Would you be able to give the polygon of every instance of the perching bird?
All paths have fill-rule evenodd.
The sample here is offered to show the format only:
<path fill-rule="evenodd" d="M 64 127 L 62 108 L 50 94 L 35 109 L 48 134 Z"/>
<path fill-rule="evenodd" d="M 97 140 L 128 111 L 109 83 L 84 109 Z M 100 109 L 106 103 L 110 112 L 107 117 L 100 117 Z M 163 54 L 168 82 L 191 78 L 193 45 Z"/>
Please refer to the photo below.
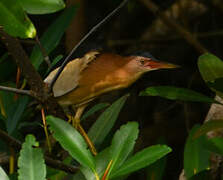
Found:
<path fill-rule="evenodd" d="M 80 117 L 88 103 L 96 98 L 101 95 L 111 91 L 120 89 L 125 88 L 131 85 L 145 73 L 154 70 L 172 68 L 176 68 L 177 66 L 169 63 L 157 61 L 153 57 L 133 56 L 126 56 L 126 57 L 115 54 L 109 53 L 101 53 L 97 51 L 91 51 L 81 58 L 74 59 L 67 64 L 55 83 L 53 87 L 53 94 L 56 99 L 61 106 L 72 106 L 77 108 L 76 114 L 73 120 L 73 124 L 77 129 L 82 130 L 82 127 L 80 125 Z M 44 81 L 45 83 L 50 84 L 52 80 L 58 69 L 58 68 L 49 74 L 47 78 Z"/>

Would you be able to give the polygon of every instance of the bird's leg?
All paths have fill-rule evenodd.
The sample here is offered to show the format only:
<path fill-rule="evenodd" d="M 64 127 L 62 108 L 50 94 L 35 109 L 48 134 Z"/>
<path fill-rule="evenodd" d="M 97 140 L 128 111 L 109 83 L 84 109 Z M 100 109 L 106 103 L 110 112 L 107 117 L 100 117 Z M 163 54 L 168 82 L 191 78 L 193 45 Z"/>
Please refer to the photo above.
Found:
<path fill-rule="evenodd" d="M 95 149 L 94 145 L 81 125 L 80 122 L 81 115 L 83 114 L 84 110 L 87 105 L 83 105 L 83 106 L 78 107 L 76 111 L 75 116 L 76 117 L 72 118 L 72 124 L 80 133 L 84 138 L 89 147 L 90 151 L 91 149 L 92 154 L 96 156 L 97 154 L 96 147 Z"/>
<path fill-rule="evenodd" d="M 78 107 L 75 114 L 74 118 L 72 118 L 72 122 L 73 128 L 74 126 L 77 130 L 78 128 L 78 127 L 80 124 L 80 119 L 83 113 L 85 108 L 86 108 L 86 105 L 84 105 L 79 107 Z M 76 107 L 72 106 L 73 109 L 76 109 L 74 108 Z"/>

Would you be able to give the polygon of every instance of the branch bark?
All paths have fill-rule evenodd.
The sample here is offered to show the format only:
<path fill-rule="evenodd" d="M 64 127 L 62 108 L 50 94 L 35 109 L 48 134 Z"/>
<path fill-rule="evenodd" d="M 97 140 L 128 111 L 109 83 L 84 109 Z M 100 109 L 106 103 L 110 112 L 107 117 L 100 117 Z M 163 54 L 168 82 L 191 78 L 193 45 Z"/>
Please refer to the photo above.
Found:
<path fill-rule="evenodd" d="M 41 77 L 32 64 L 28 56 L 21 45 L 17 38 L 12 37 L 5 33 L 1 27 L 0 30 L 0 38 L 5 45 L 9 52 L 12 56 L 18 66 L 21 70 L 23 75 L 27 81 L 31 89 L 32 95 L 34 97 L 43 104 L 46 110 L 51 114 L 58 117 L 65 118 L 64 112 L 63 111 L 51 94 L 48 93 L 48 88 L 44 83 Z"/>
<path fill-rule="evenodd" d="M 68 173 L 74 173 L 78 171 L 79 169 L 78 167 L 70 166 L 72 165 L 67 165 L 62 162 L 58 160 L 55 160 L 50 157 L 45 155 L 44 157 L 45 159 L 46 164 L 51 167 L 56 169 L 64 171 Z M 20 150 L 22 146 L 21 142 L 10 136 L 5 132 L 4 131 L 0 129 L 0 139 L 1 139 L 10 146 L 16 149 L 16 150 Z"/>
<path fill-rule="evenodd" d="M 35 69 L 31 63 L 26 53 L 17 39 L 8 35 L 8 34 L 4 32 L 2 28 L 0 28 L 0 37 L 2 41 L 5 45 L 9 52 L 13 57 L 16 62 L 16 64 L 20 67 L 23 74 L 31 88 L 39 100 L 43 102 L 44 101 L 48 98 L 48 94 L 47 93 L 46 88 L 42 79 L 38 72 Z"/>
<path fill-rule="evenodd" d="M 18 94 L 27 95 L 32 97 L 35 98 L 35 96 L 32 92 L 31 90 L 22 90 L 15 88 L 10 87 L 0 86 L 0 90 L 11 92 Z"/>

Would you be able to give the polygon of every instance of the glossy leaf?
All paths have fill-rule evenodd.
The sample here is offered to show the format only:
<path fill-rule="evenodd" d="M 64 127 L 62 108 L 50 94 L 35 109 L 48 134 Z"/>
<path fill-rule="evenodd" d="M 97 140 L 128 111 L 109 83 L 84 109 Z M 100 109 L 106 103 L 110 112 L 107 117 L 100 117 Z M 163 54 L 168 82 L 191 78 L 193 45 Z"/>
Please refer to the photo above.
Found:
<path fill-rule="evenodd" d="M 89 110 L 82 116 L 81 120 L 83 120 L 92 115 L 98 111 L 103 109 L 108 106 L 110 105 L 107 103 L 100 103 L 98 104 L 97 104 L 94 106 Z"/>
<path fill-rule="evenodd" d="M 42 151 L 38 148 L 34 148 L 33 146 L 38 146 L 38 142 L 36 142 L 35 137 L 32 135 L 27 135 L 25 141 L 22 146 L 22 148 L 20 152 L 20 155 L 18 159 L 18 168 L 19 166 L 18 175 L 18 180 L 45 180 L 46 178 L 46 165 L 45 165 Z"/>
<path fill-rule="evenodd" d="M 120 130 L 116 131 L 116 132 L 112 140 L 112 143 L 110 148 L 109 149 L 110 155 L 110 160 L 112 160 L 112 164 L 110 170 L 108 174 L 108 178 L 111 172 L 118 170 L 123 163 L 131 152 L 132 152 L 135 144 L 135 142 L 138 136 L 138 123 L 136 122 L 129 122 L 125 125 L 121 126 Z"/>
<path fill-rule="evenodd" d="M 30 14 L 43 14 L 52 13 L 60 10 L 64 8 L 65 6 L 63 0 L 19 0 L 21 5 L 26 12 Z"/>
<path fill-rule="evenodd" d="M 95 145 L 100 145 L 103 141 L 111 129 L 114 125 L 116 120 L 117 120 L 119 113 L 121 110 L 126 100 L 129 95 L 126 95 L 120 98 L 116 101 L 101 114 L 100 116 L 90 129 L 88 134 L 92 141 Z"/>
<path fill-rule="evenodd" d="M 110 160 L 109 148 L 107 148 L 105 149 L 99 153 L 98 154 L 95 158 L 96 167 L 96 171 L 100 178 L 102 177 L 108 164 Z M 83 173 L 87 180 L 96 180 L 94 173 L 87 168 L 83 167 L 80 168 L 82 173 Z M 80 179 L 75 178 L 78 180 Z"/>
<path fill-rule="evenodd" d="M 111 179 L 119 177 L 124 175 L 129 174 L 147 166 L 153 163 L 166 155 L 172 151 L 168 146 L 164 145 L 156 145 L 148 147 L 137 153 L 133 156 L 128 159 L 120 168 L 115 171 L 113 171 L 110 177 Z"/>
<path fill-rule="evenodd" d="M 76 11 L 76 7 L 72 7 L 68 8 L 52 23 L 44 33 L 40 39 L 40 41 L 46 52 L 48 54 L 54 50 L 56 48 L 60 41 L 65 31 L 69 25 L 74 16 Z M 32 53 L 30 58 L 35 68 L 38 69 L 40 65 L 43 61 L 44 59 L 40 50 L 39 46 L 36 45 L 33 49 Z"/>
<path fill-rule="evenodd" d="M 9 178 L 5 172 L 0 165 L 0 179 L 3 180 L 9 180 Z"/>
<path fill-rule="evenodd" d="M 86 167 L 88 167 L 92 170 L 95 171 L 95 164 L 94 159 L 91 153 L 87 148 L 87 145 L 84 139 L 83 138 L 76 129 L 74 129 L 71 125 L 64 121 L 58 118 L 51 116 L 47 116 L 47 121 L 50 126 L 50 129 L 53 133 L 53 135 L 58 142 L 62 145 L 64 149 L 68 151 L 70 155 L 82 165 Z"/>
<path fill-rule="evenodd" d="M 201 74 L 201 75 L 205 82 L 209 85 L 211 85 L 211 89 L 216 92 L 218 90 L 214 88 L 217 86 L 215 81 L 220 78 L 223 78 L 223 64 L 222 60 L 221 60 L 217 57 L 212 54 L 207 53 L 199 57 L 198 64 L 199 70 Z"/>
<path fill-rule="evenodd" d="M 15 129 L 18 124 L 19 121 L 28 103 L 29 98 L 26 96 L 22 96 L 24 97 L 20 97 L 16 102 L 11 105 L 7 116 L 7 130 L 9 134 L 13 134 L 12 133 Z"/>
<path fill-rule="evenodd" d="M 212 82 L 216 79 L 218 78 L 222 78 L 223 76 L 223 64 L 222 60 L 221 60 L 217 57 L 212 54 L 208 53 L 205 54 L 200 56 L 198 62 L 198 64 L 199 70 L 203 78 L 206 82 Z"/>
<path fill-rule="evenodd" d="M 205 123 L 199 128 L 198 129 L 195 133 L 194 136 L 194 138 L 197 138 L 203 135 L 204 135 L 209 132 L 212 131 L 216 130 L 221 129 L 223 128 L 223 120 L 211 120 Z"/>
<path fill-rule="evenodd" d="M 194 126 L 190 132 L 189 136 L 186 141 L 186 144 L 184 150 L 184 166 L 185 174 L 188 179 L 197 174 L 205 170 L 207 170 L 211 167 L 210 166 L 209 162 L 210 152 L 205 149 L 204 146 L 205 145 L 207 141 L 206 136 L 200 136 L 199 138 L 195 139 L 193 138 L 195 133 L 196 133 L 199 128 L 199 126 Z"/>
<path fill-rule="evenodd" d="M 146 89 L 140 93 L 140 96 L 158 96 L 172 100 L 179 100 L 186 101 L 199 102 L 214 103 L 218 103 L 217 101 L 212 98 L 206 96 L 202 94 L 189 89 L 184 88 L 180 88 L 168 86 L 157 86 L 153 87 L 150 87 Z"/>
<path fill-rule="evenodd" d="M 1 8 L 0 15 L 0 26 L 3 26 L 3 29 L 10 35 L 15 37 L 26 38 L 34 38 L 36 35 L 36 30 L 34 26 L 28 17 L 24 12 L 22 7 L 21 7 L 19 2 L 14 0 L 1 0 L 0 3 L 0 10 Z"/>

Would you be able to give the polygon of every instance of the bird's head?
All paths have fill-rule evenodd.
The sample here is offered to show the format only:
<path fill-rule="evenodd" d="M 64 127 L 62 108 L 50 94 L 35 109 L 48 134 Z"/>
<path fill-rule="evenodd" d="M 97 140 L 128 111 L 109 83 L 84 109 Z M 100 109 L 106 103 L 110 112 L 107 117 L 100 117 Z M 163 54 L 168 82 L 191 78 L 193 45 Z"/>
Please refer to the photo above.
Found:
<path fill-rule="evenodd" d="M 161 61 L 159 61 L 149 54 L 150 55 L 144 56 L 138 56 L 138 55 L 126 57 L 130 60 L 128 61 L 127 67 L 130 71 L 137 72 L 141 74 L 142 73 L 148 72 L 153 70 L 164 69 L 178 68 L 180 66 L 169 63 Z"/>

